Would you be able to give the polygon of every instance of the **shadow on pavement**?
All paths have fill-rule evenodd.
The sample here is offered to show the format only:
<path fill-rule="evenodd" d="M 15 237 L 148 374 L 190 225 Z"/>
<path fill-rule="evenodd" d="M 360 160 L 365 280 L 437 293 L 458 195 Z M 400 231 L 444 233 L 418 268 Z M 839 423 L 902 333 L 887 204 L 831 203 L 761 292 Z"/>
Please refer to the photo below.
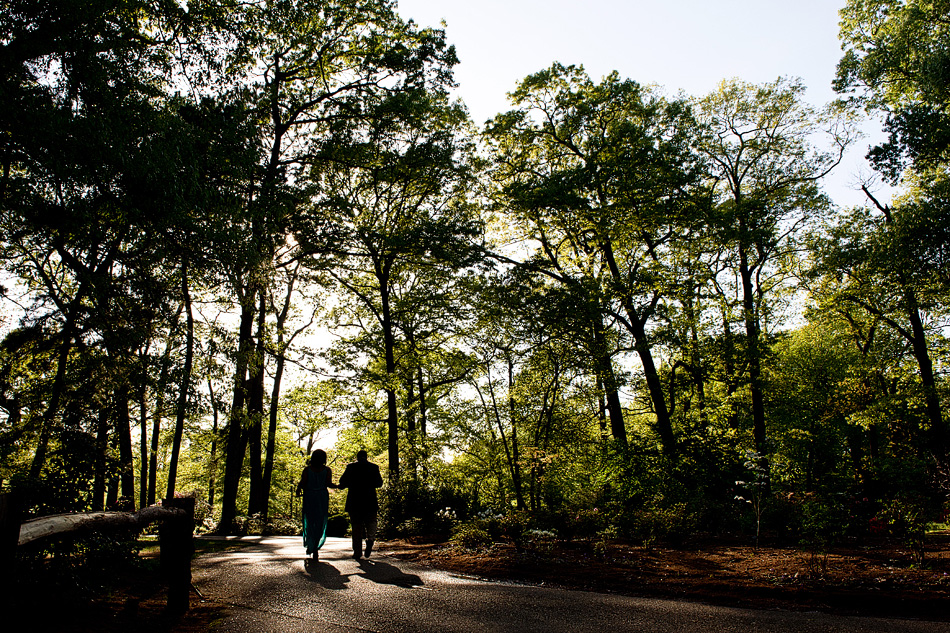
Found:
<path fill-rule="evenodd" d="M 305 568 L 306 574 L 312 582 L 317 582 L 327 589 L 336 590 L 340 590 L 345 589 L 349 580 L 349 576 L 344 576 L 330 563 L 317 560 L 316 562 L 308 558 L 305 561 Z"/>
<path fill-rule="evenodd" d="M 411 574 L 406 574 L 393 565 L 373 559 L 360 559 L 359 566 L 363 573 L 361 575 L 375 583 L 394 585 L 406 588 L 418 587 L 424 584 L 419 576 Z"/>

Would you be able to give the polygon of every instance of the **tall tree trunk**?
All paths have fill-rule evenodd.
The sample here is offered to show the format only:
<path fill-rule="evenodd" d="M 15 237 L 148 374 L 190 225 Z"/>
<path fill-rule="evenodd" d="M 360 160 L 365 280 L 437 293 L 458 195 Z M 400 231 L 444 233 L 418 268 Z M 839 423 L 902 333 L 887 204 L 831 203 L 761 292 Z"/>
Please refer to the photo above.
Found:
<path fill-rule="evenodd" d="M 56 417 L 59 412 L 60 402 L 66 386 L 66 373 L 69 356 L 72 346 L 75 324 L 73 314 L 78 307 L 80 295 L 78 295 L 70 305 L 70 311 L 61 333 L 62 341 L 60 345 L 57 361 L 57 371 L 52 388 L 49 403 L 42 417 L 39 439 L 30 470 L 30 478 L 35 479 L 39 478 L 45 463 L 49 443 Z"/>
<path fill-rule="evenodd" d="M 601 439 L 606 441 L 610 435 L 608 431 L 607 416 L 607 404 L 605 396 L 605 390 L 601 376 L 597 372 L 596 379 L 596 391 L 598 403 L 598 417 Z"/>
<path fill-rule="evenodd" d="M 510 476 L 516 492 L 516 499 L 520 497 L 520 470 L 517 464 L 520 458 L 517 452 L 517 442 L 509 442 L 496 396 L 491 376 L 490 363 L 485 367 L 489 370 L 487 384 L 491 401 L 491 415 L 494 419 L 500 435 Z M 502 497 L 505 487 L 500 470 L 497 475 L 498 488 Z M 509 420 L 514 430 L 513 421 L 513 411 L 511 399 L 509 396 Z M 488 409 L 479 390 L 479 394 L 483 401 L 483 406 Z M 492 430 L 491 441 L 495 442 L 495 436 Z M 502 498 L 500 501 L 505 502 Z"/>
<path fill-rule="evenodd" d="M 182 295 L 185 307 L 186 325 L 186 343 L 185 360 L 181 382 L 176 414 L 176 422 L 172 446 L 172 451 L 169 465 L 166 498 L 174 498 L 176 488 L 178 464 L 182 440 L 184 424 L 187 412 L 193 364 L 194 338 L 194 321 L 188 281 L 188 266 L 186 260 L 182 266 L 181 274 L 182 278 Z"/>
<path fill-rule="evenodd" d="M 139 397 L 139 428 L 140 436 L 139 449 L 140 457 L 139 480 L 139 509 L 144 508 L 147 504 L 148 480 L 148 438 L 147 434 L 148 426 L 148 414 L 146 396 L 146 391 L 143 380 L 143 385 Z"/>
<path fill-rule="evenodd" d="M 248 293 L 249 299 L 243 300 L 239 333 L 239 345 L 235 368 L 232 402 L 226 427 L 225 462 L 225 469 L 222 493 L 222 511 L 218 531 L 226 534 L 232 532 L 237 514 L 237 498 L 246 450 L 247 435 L 243 427 L 245 422 L 246 378 L 248 365 L 253 343 L 252 335 L 255 313 L 256 293 Z"/>
<path fill-rule="evenodd" d="M 428 393 L 424 379 L 424 373 L 421 365 L 417 370 L 417 380 L 419 408 L 419 433 L 424 442 L 427 435 L 427 401 Z"/>
<path fill-rule="evenodd" d="M 76 321 L 80 306 L 89 290 L 90 281 L 111 268 L 119 251 L 121 237 L 110 244 L 103 258 L 92 270 L 81 264 L 72 267 L 82 279 L 74 296 L 64 311 L 65 321 L 61 334 L 62 340 L 57 361 L 57 370 L 48 405 L 41 420 L 39 439 L 30 470 L 30 477 L 34 479 L 38 478 L 44 466 L 49 443 L 62 397 L 65 390 L 66 372 L 69 355 L 76 332 Z M 72 260 L 75 264 L 75 259 L 58 244 L 57 249 L 62 260 Z"/>
<path fill-rule="evenodd" d="M 723 328 L 723 357 L 727 398 L 730 398 L 736 391 L 738 386 L 738 382 L 736 374 L 735 355 L 735 342 L 727 311 L 724 306 L 722 310 Z M 735 430 L 739 430 L 739 415 L 731 406 L 728 414 L 727 423 L 730 429 Z"/>
<path fill-rule="evenodd" d="M 429 450 L 427 439 L 427 402 L 428 392 L 425 385 L 423 368 L 421 366 L 417 368 L 417 379 L 419 410 L 419 423 L 418 432 L 419 454 L 421 458 L 421 468 L 423 480 L 427 480 L 429 472 L 428 466 Z"/>
<path fill-rule="evenodd" d="M 602 317 L 598 316 L 599 323 L 595 323 L 593 329 L 595 352 L 594 357 L 598 382 L 602 387 L 605 400 L 606 410 L 609 415 L 611 436 L 625 449 L 628 444 L 628 440 L 623 412 L 619 396 L 619 389 L 611 358 L 607 346 L 607 339 L 603 326 Z"/>
<path fill-rule="evenodd" d="M 916 295 L 913 291 L 908 289 L 905 293 L 905 303 L 907 307 L 907 312 L 911 325 L 913 354 L 918 365 L 925 396 L 926 410 L 930 425 L 929 442 L 933 453 L 938 462 L 944 467 L 947 462 L 946 433 L 944 425 L 932 362 L 926 340 L 926 335 L 920 315 Z"/>
<path fill-rule="evenodd" d="M 416 402 L 415 387 L 414 378 L 410 377 L 405 381 L 406 397 L 406 406 L 405 421 L 407 443 L 406 452 L 406 469 L 408 470 L 410 478 L 414 481 L 418 480 L 417 464 L 416 453 L 417 449 L 416 422 L 416 416 L 414 406 Z"/>
<path fill-rule="evenodd" d="M 513 475 L 516 500 L 517 509 L 525 509 L 525 503 L 523 491 L 520 454 L 516 421 L 516 410 L 513 392 L 514 385 L 513 382 L 514 364 L 513 359 L 510 354 L 507 359 L 508 377 L 508 400 L 509 418 L 511 429 L 511 441 L 513 461 Z"/>
<path fill-rule="evenodd" d="M 96 442 L 95 465 L 92 494 L 91 511 L 103 511 L 107 483 L 106 478 L 106 459 L 108 448 L 108 428 L 109 420 L 107 407 L 103 406 L 99 411 L 96 428 Z"/>
<path fill-rule="evenodd" d="M 927 415 L 931 426 L 929 439 L 934 457 L 942 468 L 947 468 L 947 457 L 946 434 L 932 363 L 926 341 L 926 335 L 920 315 L 918 300 L 915 292 L 908 280 L 908 271 L 903 267 L 898 273 L 900 283 L 904 290 L 904 301 L 906 313 L 911 325 L 911 332 L 909 337 L 924 389 Z M 893 217 L 891 207 L 880 203 L 865 185 L 862 190 L 883 214 L 886 225 L 893 225 Z"/>
<path fill-rule="evenodd" d="M 696 390 L 699 413 L 699 418 L 704 430 L 708 427 L 708 416 L 706 403 L 705 382 L 705 375 L 699 341 L 698 328 L 698 318 L 697 313 L 701 313 L 701 304 L 699 310 L 694 302 L 696 297 L 694 290 L 698 290 L 695 280 L 691 278 L 690 290 L 684 303 L 686 316 L 690 334 L 690 363 L 691 369 L 690 374 Z"/>
<path fill-rule="evenodd" d="M 761 380 L 761 364 L 759 324 L 754 298 L 753 270 L 749 266 L 747 246 L 741 241 L 739 245 L 740 267 L 740 275 L 742 283 L 743 299 L 743 311 L 746 333 L 747 344 L 746 348 L 753 421 L 753 438 L 755 446 L 757 452 L 764 455 L 769 452 L 766 442 L 765 411 Z"/>
<path fill-rule="evenodd" d="M 394 482 L 399 481 L 400 473 L 398 421 L 398 404 L 396 392 L 392 382 L 396 374 L 394 325 L 392 321 L 388 280 L 388 270 L 377 267 L 377 277 L 380 289 L 381 307 L 381 324 L 384 341 L 384 348 L 385 364 L 387 375 L 387 385 L 385 389 L 387 400 L 387 427 L 389 479 Z"/>
<path fill-rule="evenodd" d="M 278 351 L 269 409 L 269 419 L 263 477 L 263 486 L 262 493 L 264 505 L 263 514 L 265 521 L 269 516 L 269 505 L 272 483 L 275 458 L 276 443 L 281 385 L 286 359 L 284 352 L 284 347 L 282 323 L 278 327 Z"/>
<path fill-rule="evenodd" d="M 217 451 L 219 428 L 219 415 L 218 404 L 215 395 L 212 381 L 209 377 L 208 381 L 210 404 L 211 404 L 213 425 L 210 450 L 210 459 L 208 481 L 208 502 L 210 507 L 213 508 L 215 503 L 217 469 L 218 465 Z"/>
<path fill-rule="evenodd" d="M 148 499 L 146 505 L 150 506 L 156 504 L 157 486 L 158 454 L 162 418 L 164 414 L 165 402 L 165 394 L 171 362 L 171 352 L 173 348 L 174 336 L 181 314 L 184 308 L 184 304 L 180 303 L 170 325 L 165 349 L 160 360 L 160 374 L 156 389 L 156 402 L 153 414 L 153 422 L 149 461 Z"/>
<path fill-rule="evenodd" d="M 654 411 L 656 419 L 656 430 L 659 435 L 664 454 L 670 456 L 676 453 L 676 441 L 665 396 L 652 354 L 649 340 L 646 334 L 645 325 L 652 308 L 647 308 L 638 312 L 627 292 L 624 278 L 616 262 L 611 243 L 604 240 L 600 246 L 604 258 L 616 287 L 620 289 L 620 298 L 627 317 L 628 328 L 634 339 L 634 347 L 640 359 Z"/>
<path fill-rule="evenodd" d="M 303 326 L 288 337 L 285 333 L 286 324 L 290 313 L 295 283 L 298 277 L 301 264 L 298 262 L 288 279 L 283 305 L 276 315 L 275 329 L 277 338 L 276 349 L 276 365 L 269 407 L 269 419 L 263 478 L 263 495 L 264 505 L 263 514 L 265 522 L 269 516 L 269 505 L 273 476 L 276 446 L 276 438 L 282 381 L 286 360 L 286 353 L 295 337 L 309 327 L 310 323 Z"/>
<path fill-rule="evenodd" d="M 669 412 L 666 405 L 666 401 L 659 375 L 654 362 L 643 322 L 637 316 L 635 311 L 630 311 L 630 322 L 633 327 L 634 347 L 640 359 L 656 417 L 656 429 L 659 436 L 664 453 L 670 456 L 676 453 L 676 441 Z"/>
<path fill-rule="evenodd" d="M 115 508 L 118 502 L 119 490 L 119 480 L 113 476 L 108 482 L 106 500 L 106 507 L 109 509 Z"/>
<path fill-rule="evenodd" d="M 140 380 L 138 396 L 140 441 L 139 446 L 140 458 L 139 481 L 139 509 L 147 507 L 148 479 L 148 417 L 147 394 L 147 372 L 148 346 L 139 354 Z"/>
<path fill-rule="evenodd" d="M 265 521 L 269 518 L 269 505 L 273 476 L 276 446 L 276 437 L 278 422 L 280 390 L 285 361 L 284 354 L 278 354 L 269 410 L 269 420 L 266 445 L 262 487 L 263 509 L 262 513 Z"/>
<path fill-rule="evenodd" d="M 262 515 L 264 510 L 263 489 L 262 443 L 264 397 L 264 379 L 266 312 L 265 292 L 262 288 L 259 297 L 256 350 L 250 372 L 247 405 L 249 421 L 248 436 L 249 473 L 250 475 L 248 516 Z"/>
<path fill-rule="evenodd" d="M 121 496 L 123 500 L 124 510 L 133 511 L 135 506 L 135 476 L 131 432 L 131 419 L 129 413 L 129 407 L 130 399 L 129 394 L 130 388 L 127 382 L 123 382 L 114 394 L 114 412 L 113 416 L 120 457 L 120 470 Z"/>

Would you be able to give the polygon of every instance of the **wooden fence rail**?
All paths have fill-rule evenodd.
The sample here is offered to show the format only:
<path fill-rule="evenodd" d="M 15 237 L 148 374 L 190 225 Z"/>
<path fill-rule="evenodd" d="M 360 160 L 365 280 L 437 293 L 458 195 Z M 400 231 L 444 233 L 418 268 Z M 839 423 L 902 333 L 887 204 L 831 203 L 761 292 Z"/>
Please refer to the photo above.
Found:
<path fill-rule="evenodd" d="M 47 539 L 60 537 L 70 534 L 95 533 L 107 533 L 125 530 L 140 530 L 158 521 L 162 573 L 168 586 L 167 606 L 170 611 L 182 612 L 188 610 L 191 587 L 191 560 L 194 550 L 194 518 L 195 502 L 193 498 L 164 499 L 161 506 L 151 506 L 135 512 L 96 512 L 52 515 L 20 523 L 16 499 L 10 493 L 0 496 L 0 562 L 5 567 L 12 561 L 17 548 Z"/>

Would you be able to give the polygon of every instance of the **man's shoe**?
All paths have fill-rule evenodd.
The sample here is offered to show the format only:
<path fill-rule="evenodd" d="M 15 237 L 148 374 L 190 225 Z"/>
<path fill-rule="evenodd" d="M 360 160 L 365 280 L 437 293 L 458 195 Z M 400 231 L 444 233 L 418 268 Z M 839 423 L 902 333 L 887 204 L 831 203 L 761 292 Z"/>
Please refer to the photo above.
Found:
<path fill-rule="evenodd" d="M 358 560 L 361 558 L 361 554 L 358 552 L 356 552 L 353 554 L 353 558 L 357 560 Z"/>
<path fill-rule="evenodd" d="M 364 555 L 366 558 L 370 558 L 371 554 L 371 549 L 369 548 L 367 548 L 364 553 Z"/>

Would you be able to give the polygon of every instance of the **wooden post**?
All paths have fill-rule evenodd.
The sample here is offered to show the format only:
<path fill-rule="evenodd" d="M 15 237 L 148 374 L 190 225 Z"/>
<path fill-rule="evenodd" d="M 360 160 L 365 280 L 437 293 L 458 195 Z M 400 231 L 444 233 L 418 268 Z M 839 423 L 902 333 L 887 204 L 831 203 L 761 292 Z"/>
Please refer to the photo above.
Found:
<path fill-rule="evenodd" d="M 167 609 L 174 613 L 182 613 L 188 611 L 191 587 L 191 562 L 194 551 L 194 522 L 195 498 L 183 497 L 185 498 L 165 498 L 162 503 L 163 508 L 172 508 L 184 510 L 186 515 L 165 519 L 159 526 L 161 568 L 168 588 Z"/>
<path fill-rule="evenodd" d="M 8 492 L 0 495 L 0 570 L 10 570 L 14 560 L 18 543 L 20 527 L 20 511 L 17 493 Z M 4 576 L 8 574 L 3 572 Z"/>

